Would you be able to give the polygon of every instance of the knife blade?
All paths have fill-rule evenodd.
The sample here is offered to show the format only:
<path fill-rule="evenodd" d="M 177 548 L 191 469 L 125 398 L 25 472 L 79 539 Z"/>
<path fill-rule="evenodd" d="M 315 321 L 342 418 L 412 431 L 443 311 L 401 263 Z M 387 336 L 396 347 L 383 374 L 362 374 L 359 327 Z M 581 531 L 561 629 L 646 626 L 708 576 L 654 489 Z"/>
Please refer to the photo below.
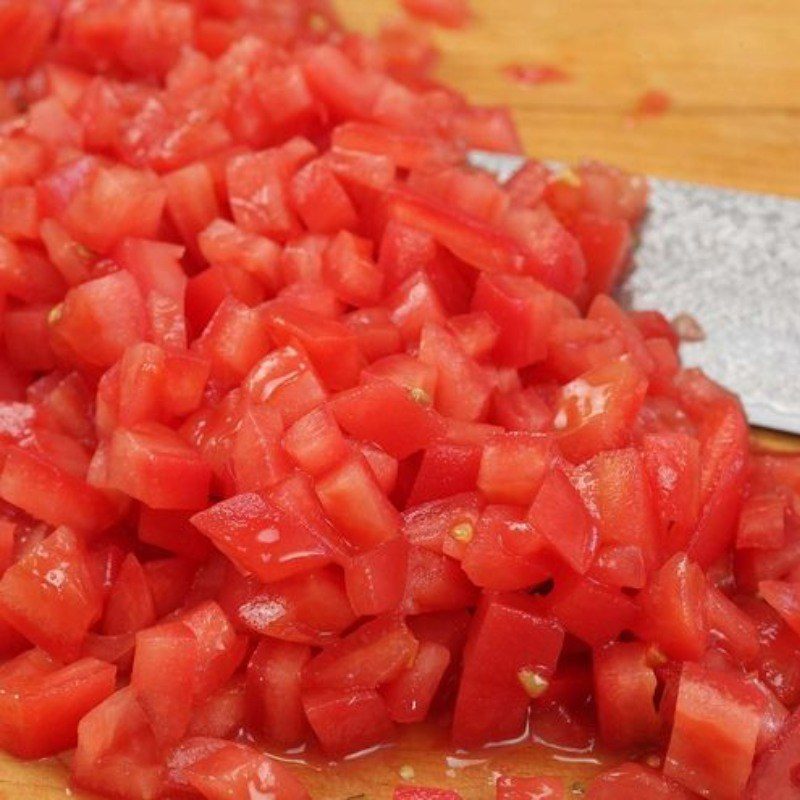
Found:
<path fill-rule="evenodd" d="M 635 267 L 618 294 L 626 307 L 660 309 L 668 318 L 687 313 L 699 322 L 706 336 L 702 341 L 684 343 L 681 350 L 684 366 L 696 366 L 740 396 L 752 424 L 800 435 L 800 200 L 661 179 L 652 179 L 649 209 L 635 254 Z M 524 162 L 521 157 L 472 150 L 469 162 L 507 181 Z"/>

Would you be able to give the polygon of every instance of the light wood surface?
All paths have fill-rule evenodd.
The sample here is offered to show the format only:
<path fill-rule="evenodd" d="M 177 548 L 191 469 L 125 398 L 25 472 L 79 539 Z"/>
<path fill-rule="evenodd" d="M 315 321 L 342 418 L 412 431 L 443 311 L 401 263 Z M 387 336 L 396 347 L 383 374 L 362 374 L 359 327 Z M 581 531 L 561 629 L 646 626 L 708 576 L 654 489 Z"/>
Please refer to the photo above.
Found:
<path fill-rule="evenodd" d="M 796 0 L 474 0 L 477 19 L 467 31 L 436 33 L 444 51 L 439 76 L 462 89 L 474 102 L 511 105 L 529 152 L 564 161 L 596 156 L 649 174 L 800 196 L 800 2 Z M 314 800 L 347 800 L 364 794 L 364 800 L 385 800 L 400 780 L 400 768 L 411 765 L 416 783 L 457 788 L 467 800 L 490 800 L 496 772 L 561 774 L 571 782 L 585 780 L 599 768 L 595 758 L 566 760 L 528 747 L 485 751 L 469 759 L 453 757 L 429 729 L 406 736 L 398 745 L 372 756 L 332 767 L 319 764 L 302 769 Z M 64 766 L 59 762 L 20 764 L 0 754 L 0 799 L 5 800 L 61 800 L 68 795 Z M 531 87 L 512 83 L 500 70 L 510 63 L 550 63 L 571 73 L 571 81 Z M 339 0 L 343 16 L 353 26 L 369 32 L 397 10 L 390 0 Z M 630 114 L 639 96 L 648 89 L 662 89 L 672 97 L 673 107 L 662 116 L 633 121 Z M 768 436 L 769 445 L 793 449 L 797 442 Z M 71 791 L 74 798 L 89 798 L 87 794 Z"/>

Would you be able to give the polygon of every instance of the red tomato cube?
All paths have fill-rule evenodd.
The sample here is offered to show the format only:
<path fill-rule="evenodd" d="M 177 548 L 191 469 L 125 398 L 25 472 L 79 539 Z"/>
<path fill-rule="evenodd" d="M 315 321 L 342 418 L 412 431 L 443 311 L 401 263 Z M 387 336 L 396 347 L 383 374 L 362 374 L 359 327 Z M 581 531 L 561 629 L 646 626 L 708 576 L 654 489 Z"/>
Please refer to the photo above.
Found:
<path fill-rule="evenodd" d="M 31 650 L 4 664 L 0 669 L 0 743 L 5 750 L 20 758 L 33 759 L 56 755 L 66 749 L 73 747 L 77 741 L 78 724 L 83 716 L 115 691 L 116 667 L 93 658 L 85 658 L 66 666 L 61 665 L 39 650 Z"/>
<path fill-rule="evenodd" d="M 127 429 L 119 428 L 113 434 L 108 455 L 108 481 L 110 486 L 133 496 L 153 508 L 176 509 L 192 509 L 202 507 L 207 501 L 212 470 L 201 459 L 198 453 L 169 428 L 153 423 L 144 423 Z"/>
<path fill-rule="evenodd" d="M 59 528 L 8 569 L 0 580 L 0 614 L 30 641 L 55 657 L 69 662 L 77 657 L 88 630 L 99 618 L 102 611 L 102 600 L 90 568 L 84 543 L 68 528 Z"/>

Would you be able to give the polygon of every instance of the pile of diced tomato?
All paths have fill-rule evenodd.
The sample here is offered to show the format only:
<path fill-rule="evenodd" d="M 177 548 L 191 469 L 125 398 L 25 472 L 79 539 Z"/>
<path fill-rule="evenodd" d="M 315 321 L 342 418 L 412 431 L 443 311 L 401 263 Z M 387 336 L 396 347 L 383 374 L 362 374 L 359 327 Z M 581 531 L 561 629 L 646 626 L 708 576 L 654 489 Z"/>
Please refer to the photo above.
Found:
<path fill-rule="evenodd" d="M 625 311 L 610 296 L 628 267 L 633 234 L 647 204 L 644 180 L 595 163 L 557 172 L 532 159 L 506 184 L 465 164 L 469 149 L 519 152 L 519 140 L 506 109 L 475 107 L 429 75 L 437 53 L 415 23 L 393 22 L 372 39 L 342 29 L 325 0 L 1 0 L 0 5 L 0 655 L 0 747 L 21 758 L 40 758 L 71 749 L 74 784 L 113 798 L 307 798 L 292 768 L 266 754 L 307 747 L 333 760 L 391 742 L 399 727 L 431 719 L 449 729 L 454 748 L 473 749 L 512 739 L 587 753 L 596 741 L 626 761 L 588 787 L 591 800 L 793 800 L 800 794 L 800 634 L 800 457 L 752 452 L 740 403 L 698 371 L 681 369 L 674 327 L 657 311 Z M 497 784 L 499 800 L 560 797 L 564 787 L 549 779 L 505 775 Z M 415 0 L 406 8 L 448 25 L 464 21 L 465 3 Z M 453 799 L 453 792 L 404 786 L 397 800 Z"/>

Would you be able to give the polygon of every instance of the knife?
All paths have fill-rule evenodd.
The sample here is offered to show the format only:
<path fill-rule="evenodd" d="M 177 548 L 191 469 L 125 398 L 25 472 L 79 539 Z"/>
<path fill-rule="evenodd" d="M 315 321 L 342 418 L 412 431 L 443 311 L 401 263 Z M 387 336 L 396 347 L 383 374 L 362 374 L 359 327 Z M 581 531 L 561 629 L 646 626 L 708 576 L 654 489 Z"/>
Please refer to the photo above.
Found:
<path fill-rule="evenodd" d="M 649 208 L 635 255 L 635 267 L 618 294 L 623 305 L 638 309 L 656 308 L 670 318 L 686 314 L 697 320 L 706 336 L 700 341 L 684 343 L 681 353 L 684 366 L 701 367 L 708 375 L 740 395 L 751 424 L 800 435 L 800 200 L 652 178 Z M 506 181 L 525 163 L 522 157 L 472 150 L 468 161 Z"/>

